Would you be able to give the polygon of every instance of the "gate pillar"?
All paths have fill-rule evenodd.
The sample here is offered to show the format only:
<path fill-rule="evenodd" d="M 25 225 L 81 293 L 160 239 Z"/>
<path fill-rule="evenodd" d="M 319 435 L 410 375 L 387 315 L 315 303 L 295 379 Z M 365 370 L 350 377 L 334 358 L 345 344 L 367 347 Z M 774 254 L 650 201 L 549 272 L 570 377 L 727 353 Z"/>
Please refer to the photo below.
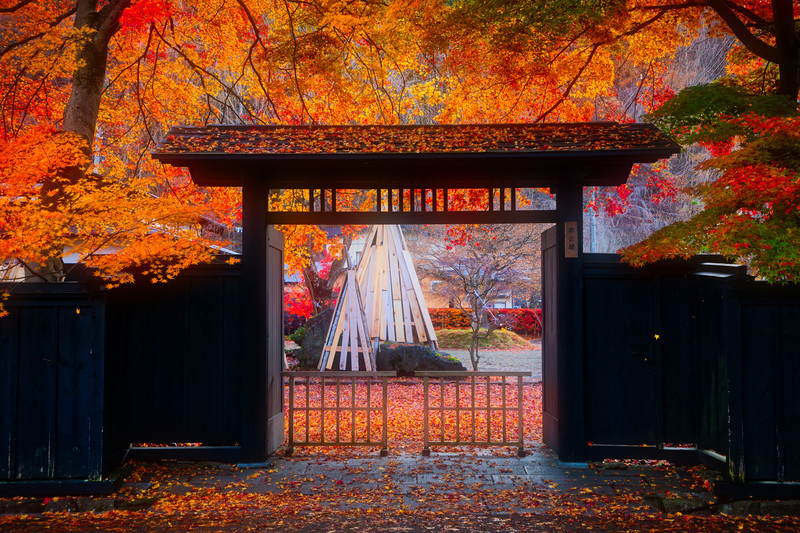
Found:
<path fill-rule="evenodd" d="M 241 369 L 242 387 L 242 398 L 241 463 L 260 463 L 266 461 L 268 454 L 267 425 L 268 413 L 267 402 L 268 359 L 267 326 L 268 281 L 266 275 L 268 267 L 267 245 L 268 241 L 267 220 L 267 203 L 268 189 L 264 181 L 252 178 L 245 180 L 242 186 L 243 203 L 242 221 L 243 227 L 242 244 L 243 306 L 242 314 L 244 322 L 242 330 L 243 352 Z"/>
<path fill-rule="evenodd" d="M 583 242 L 583 188 L 580 182 L 558 186 L 556 195 L 557 209 L 556 249 L 555 307 L 554 311 L 556 343 L 556 392 L 558 415 L 556 443 L 559 459 L 564 462 L 583 462 L 585 458 L 584 417 L 583 315 L 582 282 Z"/>

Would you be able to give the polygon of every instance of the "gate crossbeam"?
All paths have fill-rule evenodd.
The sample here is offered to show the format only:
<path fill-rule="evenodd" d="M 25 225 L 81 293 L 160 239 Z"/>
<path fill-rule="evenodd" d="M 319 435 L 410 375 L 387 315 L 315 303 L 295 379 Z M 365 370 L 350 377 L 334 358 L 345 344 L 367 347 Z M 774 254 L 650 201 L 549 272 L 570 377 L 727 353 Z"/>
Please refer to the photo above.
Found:
<path fill-rule="evenodd" d="M 272 207 L 269 212 L 270 224 L 421 224 L 457 224 L 461 223 L 484 224 L 507 223 L 556 223 L 556 209 L 519 209 L 517 188 L 513 187 L 479 189 L 481 198 L 479 207 L 472 206 L 466 209 L 455 209 L 450 197 L 460 194 L 449 188 L 395 188 L 357 189 L 362 195 L 374 194 L 374 207 L 368 211 L 342 210 L 339 204 L 340 189 L 306 189 L 299 197 L 305 200 L 300 206 L 293 205 L 288 209 Z"/>

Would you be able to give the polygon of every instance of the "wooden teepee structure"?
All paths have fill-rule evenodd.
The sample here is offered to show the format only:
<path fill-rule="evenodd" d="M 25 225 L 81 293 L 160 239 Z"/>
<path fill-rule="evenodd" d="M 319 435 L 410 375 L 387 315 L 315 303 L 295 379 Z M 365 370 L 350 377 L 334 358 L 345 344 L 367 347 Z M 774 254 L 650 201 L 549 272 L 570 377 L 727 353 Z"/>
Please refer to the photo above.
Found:
<path fill-rule="evenodd" d="M 370 229 L 365 242 L 364 251 L 358 263 L 355 274 L 363 303 L 370 337 L 391 341 L 430 345 L 433 349 L 439 349 L 436 336 L 413 263 L 400 227 L 396 225 L 374 225 Z"/>
<path fill-rule="evenodd" d="M 341 370 L 375 370 L 375 352 L 378 340 L 430 345 L 433 349 L 438 349 L 438 343 L 406 242 L 398 225 L 377 225 L 371 227 L 365 242 L 364 251 L 355 270 L 349 269 L 335 307 L 332 321 L 328 331 L 319 364 L 319 370 L 330 370 L 336 367 Z"/>
<path fill-rule="evenodd" d="M 345 281 L 334 309 L 334 314 L 326 338 L 319 364 L 319 370 L 331 370 L 336 365 L 339 370 L 361 370 L 372 371 L 376 370 L 374 344 L 370 336 L 354 270 L 347 270 Z"/>

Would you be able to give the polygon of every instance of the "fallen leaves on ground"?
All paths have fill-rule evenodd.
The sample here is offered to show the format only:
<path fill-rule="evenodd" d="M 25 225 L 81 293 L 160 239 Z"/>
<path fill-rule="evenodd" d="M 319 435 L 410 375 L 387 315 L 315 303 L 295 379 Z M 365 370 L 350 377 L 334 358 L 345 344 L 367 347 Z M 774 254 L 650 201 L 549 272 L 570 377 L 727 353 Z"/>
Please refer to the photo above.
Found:
<path fill-rule="evenodd" d="M 661 463 L 647 466 L 630 465 L 623 476 L 613 469 L 555 469 L 563 476 L 557 479 L 526 477 L 539 482 L 519 481 L 518 473 L 536 471 L 547 454 L 541 448 L 541 384 L 526 384 L 523 390 L 526 445 L 538 452 L 535 458 L 517 459 L 514 447 L 480 450 L 437 448 L 431 457 L 421 459 L 421 388 L 417 380 L 399 380 L 390 386 L 389 440 L 392 455 L 380 459 L 375 448 L 300 448 L 294 457 L 277 457 L 265 468 L 241 468 L 213 463 L 130 463 L 124 467 L 124 486 L 115 496 L 118 502 L 116 510 L 94 513 L 47 513 L 35 515 L 0 515 L 0 530 L 5 532 L 74 531 L 204 531 L 381 531 L 404 532 L 447 531 L 460 532 L 487 531 L 566 532 L 589 531 L 697 531 L 720 532 L 757 531 L 796 531 L 800 526 L 800 517 L 739 517 L 688 511 L 668 513 L 655 511 L 643 496 L 653 490 L 653 479 L 668 478 L 666 485 L 693 491 L 702 472 Z M 697 500 L 696 509 L 702 509 L 704 501 Z"/>

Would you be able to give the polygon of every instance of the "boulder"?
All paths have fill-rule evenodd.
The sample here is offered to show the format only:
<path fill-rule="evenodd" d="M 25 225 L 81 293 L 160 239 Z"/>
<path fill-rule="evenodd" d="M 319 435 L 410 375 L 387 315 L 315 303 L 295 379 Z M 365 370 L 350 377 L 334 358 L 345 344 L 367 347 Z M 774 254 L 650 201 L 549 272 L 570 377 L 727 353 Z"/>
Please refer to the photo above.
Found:
<path fill-rule="evenodd" d="M 298 360 L 301 368 L 307 370 L 316 370 L 333 316 L 334 312 L 332 308 L 328 308 L 308 319 L 305 324 L 305 335 L 301 342 L 300 349 L 291 354 Z"/>
<path fill-rule="evenodd" d="M 438 353 L 429 347 L 420 345 L 403 343 L 386 343 L 380 345 L 376 358 L 377 371 L 397 371 L 398 375 L 405 376 L 413 376 L 415 371 L 465 371 L 463 364 L 456 359 L 444 353 Z"/>

